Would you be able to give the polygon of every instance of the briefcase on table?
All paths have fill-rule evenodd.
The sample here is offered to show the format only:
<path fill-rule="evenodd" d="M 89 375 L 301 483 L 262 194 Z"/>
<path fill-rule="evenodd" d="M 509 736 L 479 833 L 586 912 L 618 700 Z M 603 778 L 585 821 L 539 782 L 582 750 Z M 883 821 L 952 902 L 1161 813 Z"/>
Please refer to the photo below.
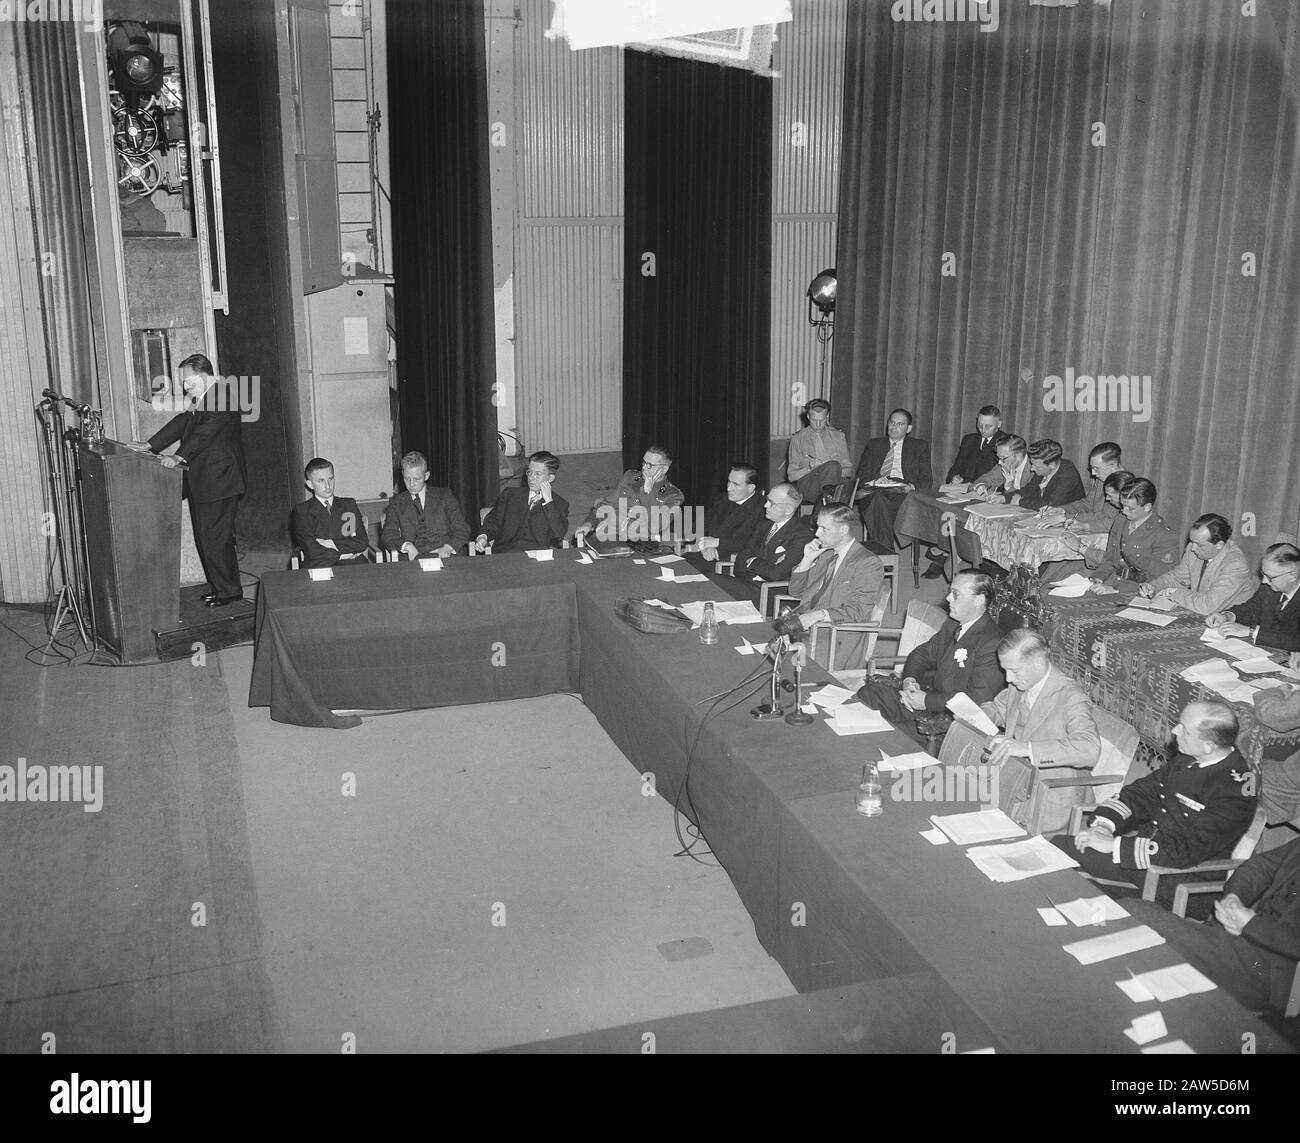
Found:
<path fill-rule="evenodd" d="M 675 609 L 669 610 L 653 606 L 641 598 L 619 597 L 615 602 L 615 611 L 620 618 L 643 633 L 662 634 L 676 633 L 690 630 L 693 626 L 690 619 Z"/>
<path fill-rule="evenodd" d="M 1010 758 L 998 769 L 996 786 L 998 807 L 1020 826 L 1026 827 L 1035 819 L 1034 802 L 1038 793 L 1037 770 L 1028 760 L 1021 758 Z M 941 763 L 962 766 L 989 765 L 986 754 L 989 735 L 960 720 L 954 720 L 941 745 L 939 759 Z"/>

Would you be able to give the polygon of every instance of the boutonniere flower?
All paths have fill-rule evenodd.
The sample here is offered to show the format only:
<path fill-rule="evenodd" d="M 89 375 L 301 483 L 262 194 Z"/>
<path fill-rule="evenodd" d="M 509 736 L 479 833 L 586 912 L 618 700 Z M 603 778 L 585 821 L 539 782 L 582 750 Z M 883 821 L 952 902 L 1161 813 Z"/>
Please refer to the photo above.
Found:
<path fill-rule="evenodd" d="M 968 652 L 966 648 L 959 648 L 954 651 L 954 659 L 958 666 L 964 666 L 966 662 Z"/>

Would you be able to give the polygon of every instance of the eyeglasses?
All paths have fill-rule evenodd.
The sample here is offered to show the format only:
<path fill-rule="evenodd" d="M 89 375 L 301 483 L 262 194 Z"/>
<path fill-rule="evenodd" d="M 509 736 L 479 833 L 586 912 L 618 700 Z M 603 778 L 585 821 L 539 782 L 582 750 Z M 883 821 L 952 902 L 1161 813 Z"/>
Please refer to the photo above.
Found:
<path fill-rule="evenodd" d="M 643 458 L 642 468 L 656 468 L 665 466 L 665 462 L 653 460 L 649 458 Z"/>
<path fill-rule="evenodd" d="M 1276 579 L 1285 578 L 1288 573 L 1286 572 L 1269 574 L 1261 572 L 1261 579 L 1270 584 Z"/>

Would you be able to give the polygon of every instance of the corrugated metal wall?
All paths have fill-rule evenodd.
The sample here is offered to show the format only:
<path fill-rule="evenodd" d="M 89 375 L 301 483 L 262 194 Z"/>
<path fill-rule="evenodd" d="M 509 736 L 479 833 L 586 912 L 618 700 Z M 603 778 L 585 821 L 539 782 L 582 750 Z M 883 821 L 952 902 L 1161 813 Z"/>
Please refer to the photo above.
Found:
<path fill-rule="evenodd" d="M 544 39 L 552 8 L 548 0 L 523 0 L 518 42 L 517 118 L 520 142 L 517 170 L 516 328 L 517 410 L 521 433 L 529 450 L 594 451 L 621 448 L 623 177 L 623 53 L 609 48 L 572 53 L 563 41 Z"/>
<path fill-rule="evenodd" d="M 794 0 L 792 24 L 780 26 L 774 52 L 773 177 L 771 432 L 774 438 L 793 433 L 802 401 L 818 394 L 823 348 L 807 319 L 806 287 L 818 272 L 835 264 L 835 254 L 846 0 Z M 825 387 L 828 392 L 833 340 L 827 345 Z"/>

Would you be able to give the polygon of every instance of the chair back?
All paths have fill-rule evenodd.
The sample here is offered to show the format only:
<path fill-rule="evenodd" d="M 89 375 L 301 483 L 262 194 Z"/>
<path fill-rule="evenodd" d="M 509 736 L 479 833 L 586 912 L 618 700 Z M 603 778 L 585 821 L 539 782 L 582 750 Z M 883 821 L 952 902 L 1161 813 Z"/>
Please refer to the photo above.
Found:
<path fill-rule="evenodd" d="M 1042 789 L 1038 781 L 1039 771 L 1026 759 L 1011 757 L 998 767 L 990 767 L 987 778 L 996 792 L 998 808 L 1030 833 L 1037 833 Z M 965 722 L 956 719 L 946 732 L 938 752 L 938 759 L 946 765 L 969 767 L 988 764 L 985 752 L 990 736 Z"/>
<path fill-rule="evenodd" d="M 1091 773 L 1096 776 L 1113 776 L 1117 779 L 1114 783 L 1092 787 L 1093 804 L 1098 805 L 1117 794 L 1129 779 L 1139 743 L 1139 733 L 1130 725 L 1115 715 L 1094 705 L 1092 712 L 1101 740 L 1100 756 Z"/>
<path fill-rule="evenodd" d="M 1261 802 L 1257 807 L 1254 815 L 1250 824 L 1245 832 L 1235 845 L 1231 855 L 1233 860 L 1244 861 L 1252 856 L 1260 841 L 1266 824 L 1267 814 Z"/>
<path fill-rule="evenodd" d="M 934 636 L 940 629 L 948 617 L 946 612 L 932 604 L 914 599 L 908 603 L 903 627 L 899 642 L 898 655 L 904 657 Z"/>

